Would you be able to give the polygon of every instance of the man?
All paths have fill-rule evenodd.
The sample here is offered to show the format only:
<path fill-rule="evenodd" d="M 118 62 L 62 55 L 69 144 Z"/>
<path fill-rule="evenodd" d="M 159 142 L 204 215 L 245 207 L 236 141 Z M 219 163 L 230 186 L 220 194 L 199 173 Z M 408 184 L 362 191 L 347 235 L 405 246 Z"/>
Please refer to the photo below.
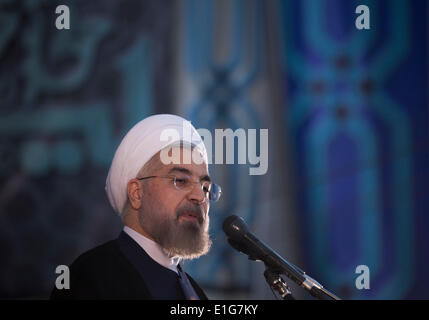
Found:
<path fill-rule="evenodd" d="M 119 237 L 81 255 L 70 267 L 70 289 L 54 289 L 51 295 L 51 299 L 208 299 L 203 291 L 191 277 L 183 271 L 179 263 L 183 259 L 194 259 L 209 252 L 211 241 L 208 233 L 209 221 L 209 200 L 217 200 L 220 195 L 220 187 L 212 183 L 208 170 L 207 152 L 199 134 L 189 122 L 178 116 L 162 114 L 149 117 L 141 121 L 129 131 L 122 141 L 116 152 L 106 180 L 106 191 L 111 205 L 120 216 L 124 224 L 124 228 Z"/>

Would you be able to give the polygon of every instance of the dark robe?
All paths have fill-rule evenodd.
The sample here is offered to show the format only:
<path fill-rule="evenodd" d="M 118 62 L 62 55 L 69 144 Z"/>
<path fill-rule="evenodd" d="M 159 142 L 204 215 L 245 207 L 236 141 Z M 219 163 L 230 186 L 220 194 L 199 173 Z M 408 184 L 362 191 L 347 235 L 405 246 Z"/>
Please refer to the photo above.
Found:
<path fill-rule="evenodd" d="M 51 294 L 51 299 L 56 300 L 89 299 L 138 299 L 181 300 L 189 298 L 189 294 L 185 294 L 183 287 L 189 284 L 201 300 L 207 300 L 206 296 L 202 290 L 190 276 L 183 272 L 177 273 L 159 264 L 150 257 L 141 246 L 127 234 L 122 231 L 118 239 L 110 241 L 84 253 L 76 259 L 70 267 L 70 289 L 54 289 Z M 185 292 L 189 293 L 186 287 Z"/>

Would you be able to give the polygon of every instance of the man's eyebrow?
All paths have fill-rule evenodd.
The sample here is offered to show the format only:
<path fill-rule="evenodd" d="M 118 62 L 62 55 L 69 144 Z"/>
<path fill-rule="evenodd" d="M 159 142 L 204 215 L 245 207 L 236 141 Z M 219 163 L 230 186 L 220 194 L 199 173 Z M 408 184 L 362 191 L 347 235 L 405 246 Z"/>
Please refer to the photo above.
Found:
<path fill-rule="evenodd" d="M 168 173 L 169 174 L 174 173 L 172 172 L 177 171 L 186 174 L 190 176 L 192 176 L 192 172 L 189 170 L 185 168 L 181 167 L 174 167 L 170 169 Z M 209 175 L 204 175 L 200 177 L 200 181 L 206 181 L 211 182 L 211 179 Z"/>
<path fill-rule="evenodd" d="M 200 181 L 205 181 L 212 182 L 211 178 L 209 177 L 211 176 L 205 175 L 201 177 L 200 176 Z"/>
<path fill-rule="evenodd" d="M 192 172 L 189 170 L 185 168 L 181 167 L 174 167 L 170 169 L 168 173 L 169 174 L 175 171 L 177 171 L 188 175 L 192 175 Z"/>

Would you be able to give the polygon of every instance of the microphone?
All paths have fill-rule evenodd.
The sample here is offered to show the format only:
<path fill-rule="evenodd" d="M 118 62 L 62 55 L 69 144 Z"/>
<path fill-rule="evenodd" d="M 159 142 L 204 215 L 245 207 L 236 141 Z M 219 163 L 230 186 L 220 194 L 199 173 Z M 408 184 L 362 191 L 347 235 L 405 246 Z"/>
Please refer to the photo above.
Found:
<path fill-rule="evenodd" d="M 266 266 L 279 273 L 285 274 L 285 275 L 308 291 L 314 296 L 321 299 L 325 299 L 328 297 L 335 300 L 340 299 L 325 289 L 318 282 L 307 275 L 300 269 L 291 263 L 287 261 L 278 254 L 266 244 L 249 231 L 247 226 L 243 219 L 235 215 L 231 215 L 225 219 L 222 226 L 224 231 L 228 238 L 228 242 L 237 250 L 248 255 L 250 260 L 260 260 L 264 262 Z"/>

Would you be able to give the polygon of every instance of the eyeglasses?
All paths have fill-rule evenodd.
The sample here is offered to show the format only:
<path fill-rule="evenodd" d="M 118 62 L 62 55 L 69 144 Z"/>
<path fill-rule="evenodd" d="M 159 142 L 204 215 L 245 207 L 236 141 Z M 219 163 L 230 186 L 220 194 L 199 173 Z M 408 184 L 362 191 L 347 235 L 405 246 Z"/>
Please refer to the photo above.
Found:
<path fill-rule="evenodd" d="M 190 176 L 185 175 L 179 177 L 171 175 L 172 176 L 152 176 L 137 178 L 138 180 L 142 180 L 154 178 L 161 178 L 170 179 L 173 183 L 176 189 L 180 190 L 187 191 L 191 190 L 195 184 L 200 184 L 201 187 L 205 195 L 206 199 L 210 200 L 210 201 L 214 202 L 218 201 L 221 195 L 222 191 L 220 186 L 214 183 L 207 181 L 201 181 L 203 182 L 195 181 L 197 182 L 191 180 Z"/>

